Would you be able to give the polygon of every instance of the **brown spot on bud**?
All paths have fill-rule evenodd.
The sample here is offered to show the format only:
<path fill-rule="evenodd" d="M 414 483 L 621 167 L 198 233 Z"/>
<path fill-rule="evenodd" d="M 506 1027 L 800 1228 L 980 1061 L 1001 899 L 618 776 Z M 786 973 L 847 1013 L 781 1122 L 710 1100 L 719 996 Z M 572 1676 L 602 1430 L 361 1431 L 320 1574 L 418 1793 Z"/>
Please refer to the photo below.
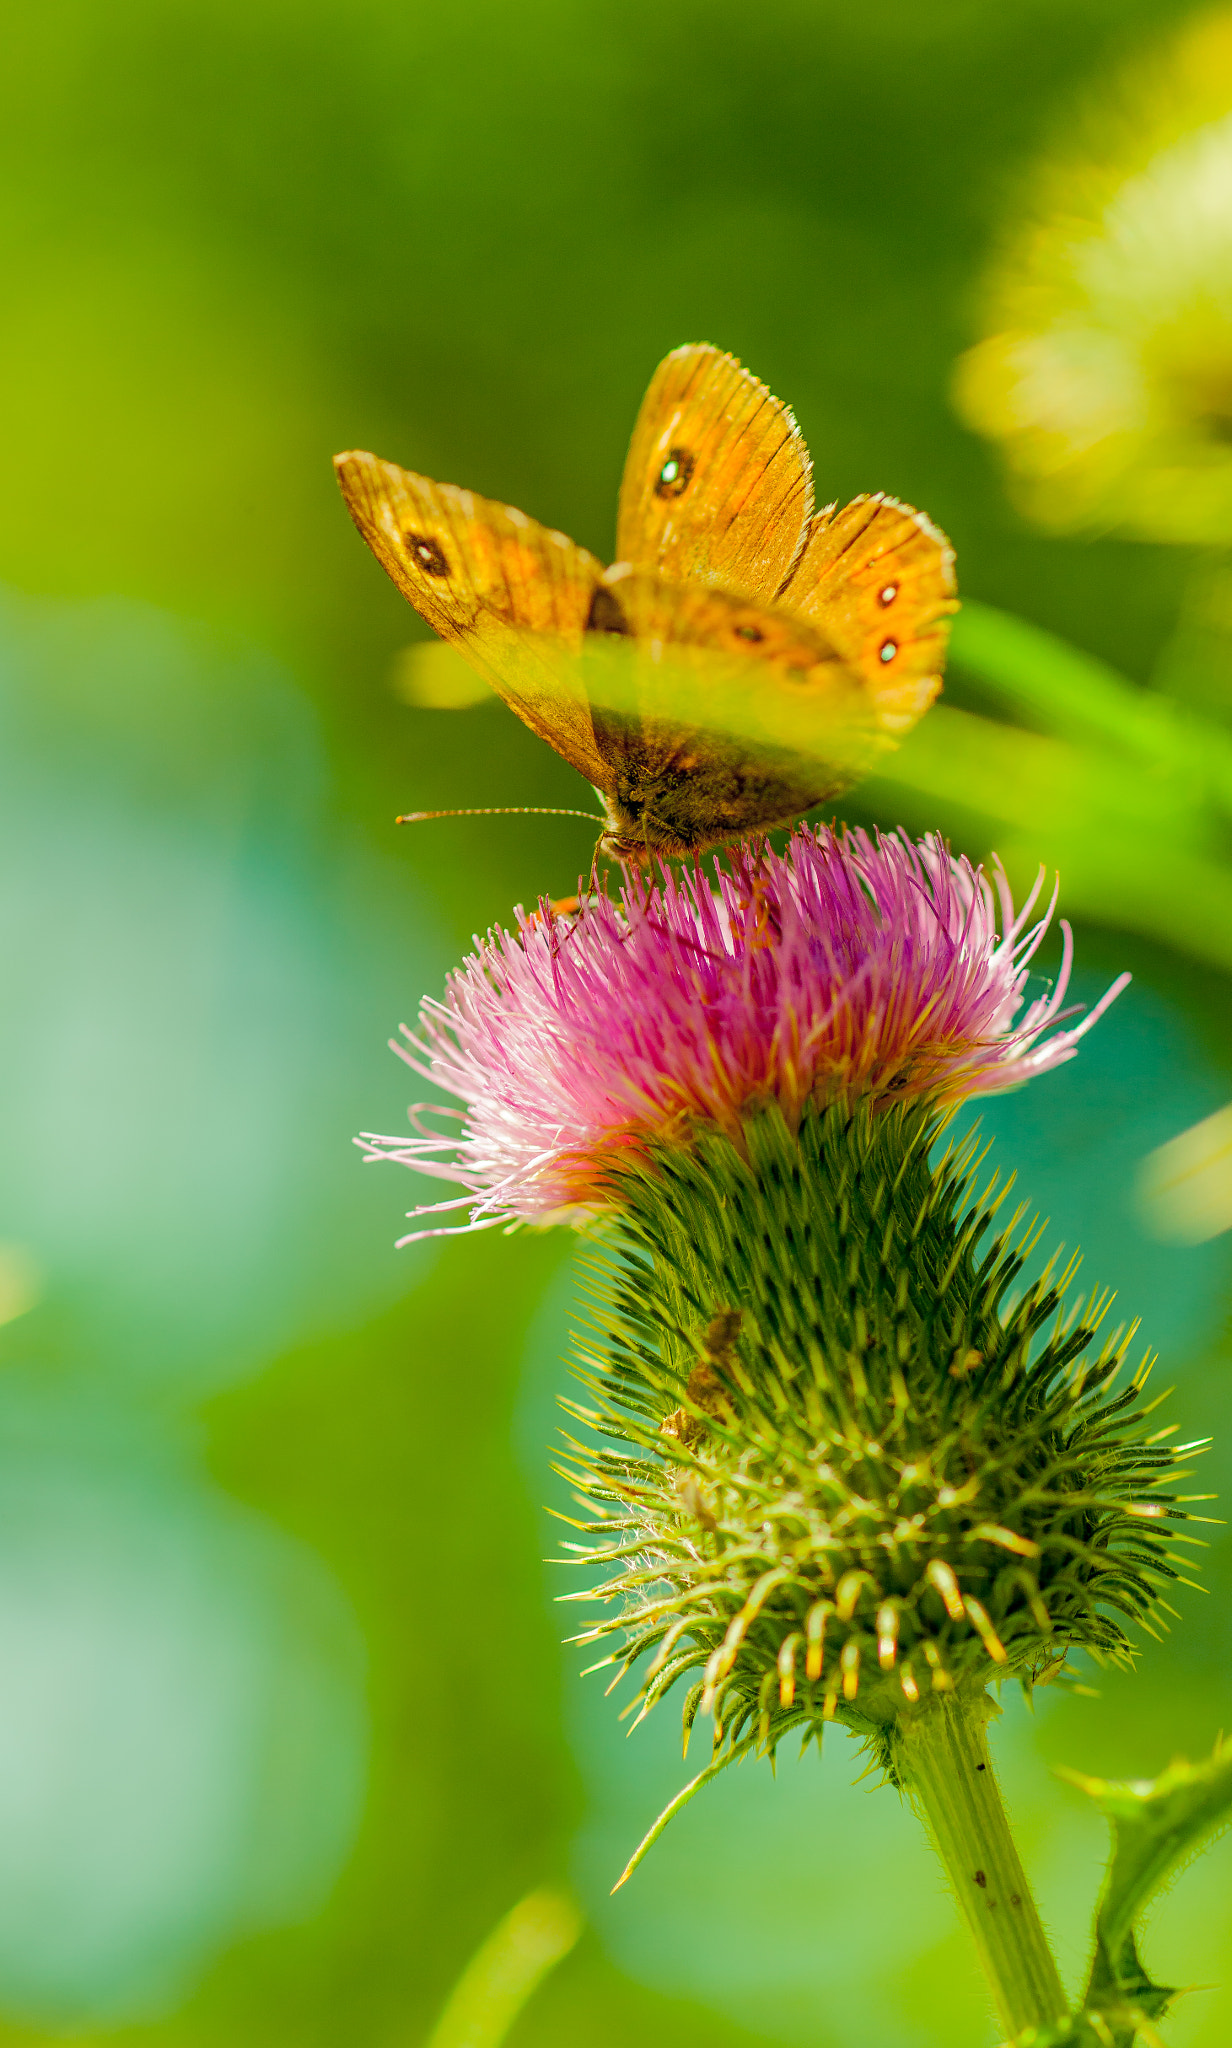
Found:
<path fill-rule="evenodd" d="M 660 1434 L 674 1439 L 687 1449 L 691 1449 L 707 1435 L 705 1423 L 682 1408 L 677 1408 L 668 1415 L 660 1425 Z"/>

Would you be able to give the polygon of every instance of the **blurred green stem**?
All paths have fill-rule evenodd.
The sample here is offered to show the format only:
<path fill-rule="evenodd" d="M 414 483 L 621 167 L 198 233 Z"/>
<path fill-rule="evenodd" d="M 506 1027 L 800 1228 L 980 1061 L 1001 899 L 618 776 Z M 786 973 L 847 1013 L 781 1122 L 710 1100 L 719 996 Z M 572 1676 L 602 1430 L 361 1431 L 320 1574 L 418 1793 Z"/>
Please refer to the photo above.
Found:
<path fill-rule="evenodd" d="M 1050 2029 L 1063 2020 L 1069 2007 L 1011 1833 L 995 1777 L 986 1737 L 986 1726 L 992 1707 L 986 1694 L 961 1691 L 935 1695 L 918 1710 L 901 1718 L 896 1748 L 900 1771 L 939 1854 L 972 1935 L 1009 2040 L 1014 2043 L 1030 2028 Z"/>
<path fill-rule="evenodd" d="M 474 1955 L 454 1989 L 426 2048 L 499 2048 L 544 1977 L 570 1952 L 583 1928 L 582 1916 L 571 1897 L 545 1888 L 525 1897 L 503 1918 Z"/>

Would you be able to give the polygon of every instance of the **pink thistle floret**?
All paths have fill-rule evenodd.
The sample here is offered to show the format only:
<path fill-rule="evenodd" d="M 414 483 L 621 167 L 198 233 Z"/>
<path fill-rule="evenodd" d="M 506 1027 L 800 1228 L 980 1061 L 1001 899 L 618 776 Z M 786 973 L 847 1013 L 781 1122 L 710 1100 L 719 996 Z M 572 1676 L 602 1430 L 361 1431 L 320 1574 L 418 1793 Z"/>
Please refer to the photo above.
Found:
<path fill-rule="evenodd" d="M 876 1106 L 922 1097 L 939 1106 L 1014 1087 L 1063 1063 L 1129 977 L 1122 975 L 1081 1023 L 1059 1030 L 1072 959 L 1071 930 L 1062 922 L 1063 954 L 1054 985 L 1020 1016 L 1031 960 L 1048 928 L 1056 901 L 1031 925 L 1043 874 L 1017 914 L 999 865 L 991 877 L 950 852 L 942 840 L 803 826 L 780 856 L 761 846 L 736 850 L 711 883 L 699 865 L 653 882 L 628 874 L 619 900 L 590 895 L 570 916 L 549 909 L 489 934 L 450 980 L 444 1002 L 424 1001 L 418 1029 L 392 1048 L 418 1073 L 463 1101 L 464 1111 L 412 1110 L 413 1139 L 365 1135 L 360 1141 L 369 1159 L 392 1159 L 466 1188 L 464 1196 L 412 1212 L 415 1221 L 457 1207 L 472 1210 L 466 1229 L 592 1213 L 611 1199 L 613 1167 L 654 1138 L 686 1142 L 691 1124 L 703 1118 L 739 1140 L 744 1116 L 774 1102 L 794 1128 L 808 1104 L 869 1097 Z M 436 1137 L 421 1122 L 431 1112 L 461 1119 L 456 1137 Z"/>

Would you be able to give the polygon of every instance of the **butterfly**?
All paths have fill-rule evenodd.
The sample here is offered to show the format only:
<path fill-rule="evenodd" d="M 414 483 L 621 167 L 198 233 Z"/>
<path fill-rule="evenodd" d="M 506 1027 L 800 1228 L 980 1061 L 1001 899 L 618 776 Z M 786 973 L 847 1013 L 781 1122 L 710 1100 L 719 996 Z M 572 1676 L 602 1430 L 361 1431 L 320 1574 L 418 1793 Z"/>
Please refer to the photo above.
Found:
<path fill-rule="evenodd" d="M 524 722 L 591 782 L 605 807 L 600 851 L 635 864 L 695 853 L 786 822 L 840 792 L 924 713 L 939 691 L 950 615 L 957 607 L 951 546 L 926 516 L 880 492 L 814 511 L 811 460 L 792 414 L 730 354 L 702 343 L 676 349 L 656 369 L 635 424 L 619 497 L 616 564 L 606 567 L 588 551 L 517 510 L 354 450 L 334 458 L 341 491 L 360 533 L 403 594 L 432 628 L 457 649 Z"/>

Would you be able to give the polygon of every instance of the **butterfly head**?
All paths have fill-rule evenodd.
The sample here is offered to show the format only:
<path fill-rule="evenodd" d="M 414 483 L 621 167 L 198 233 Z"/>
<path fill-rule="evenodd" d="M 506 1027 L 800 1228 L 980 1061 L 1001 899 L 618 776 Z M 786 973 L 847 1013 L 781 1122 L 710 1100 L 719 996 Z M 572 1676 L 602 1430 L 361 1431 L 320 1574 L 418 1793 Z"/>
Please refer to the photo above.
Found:
<path fill-rule="evenodd" d="M 623 803 L 619 796 L 597 789 L 605 815 L 605 822 L 596 846 L 596 860 L 616 862 L 623 866 L 649 868 L 655 860 L 685 853 L 690 849 L 666 843 L 657 819 L 646 815 L 643 805 Z"/>

